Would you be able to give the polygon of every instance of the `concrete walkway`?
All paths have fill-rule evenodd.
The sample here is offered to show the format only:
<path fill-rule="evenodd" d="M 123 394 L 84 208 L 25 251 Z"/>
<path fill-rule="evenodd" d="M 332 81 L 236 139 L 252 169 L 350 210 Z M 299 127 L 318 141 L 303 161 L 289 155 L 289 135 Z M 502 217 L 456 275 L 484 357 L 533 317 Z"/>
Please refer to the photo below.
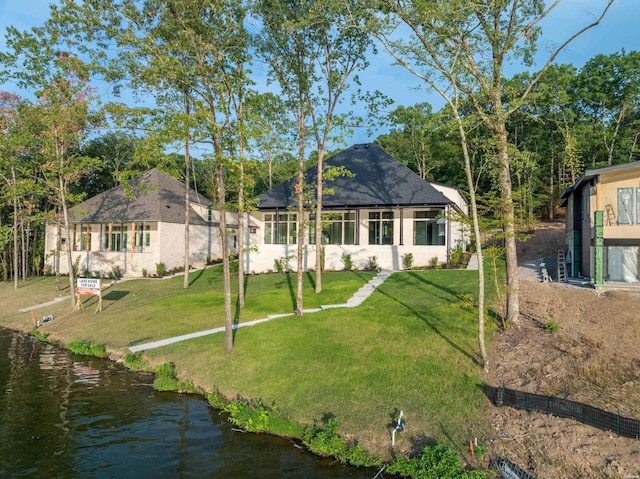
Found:
<path fill-rule="evenodd" d="M 56 304 L 60 302 L 72 298 L 70 297 L 72 296 L 68 295 L 67 296 L 63 296 L 55 298 L 51 301 L 24 308 L 17 310 L 20 312 L 27 312 L 38 309 Z"/>
<path fill-rule="evenodd" d="M 386 270 L 381 272 L 366 284 L 361 287 L 346 303 L 341 304 L 323 305 L 318 308 L 302 310 L 304 314 L 314 313 L 334 308 L 348 308 L 357 307 L 369 297 L 377 287 L 381 285 L 389 276 L 396 271 Z M 132 353 L 153 349 L 175 343 L 208 335 L 219 333 L 225 331 L 225 326 L 212 329 L 193 333 L 143 344 L 132 346 L 129 349 Z M 294 316 L 294 313 L 273 314 L 264 318 L 233 325 L 233 330 L 243 327 L 251 326 L 282 317 Z"/>
<path fill-rule="evenodd" d="M 478 257 L 477 253 L 474 253 L 470 256 L 468 264 L 466 269 L 469 270 L 478 270 Z"/>

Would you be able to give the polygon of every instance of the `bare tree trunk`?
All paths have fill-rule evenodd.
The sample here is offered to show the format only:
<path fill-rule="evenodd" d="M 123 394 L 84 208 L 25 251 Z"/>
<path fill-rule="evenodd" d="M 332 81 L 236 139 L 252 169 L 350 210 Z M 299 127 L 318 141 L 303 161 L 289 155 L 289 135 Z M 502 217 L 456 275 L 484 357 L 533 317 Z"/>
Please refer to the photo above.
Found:
<path fill-rule="evenodd" d="M 224 303 L 225 317 L 225 351 L 230 354 L 233 350 L 233 322 L 231 300 L 231 292 L 230 269 L 228 239 L 227 235 L 226 212 L 226 193 L 224 181 L 224 171 L 221 158 L 218 158 L 216 165 L 216 176 L 220 217 L 220 228 L 223 262 Z M 217 151 L 221 151 L 220 146 Z"/>
<path fill-rule="evenodd" d="M 478 297 L 478 342 L 484 370 L 489 371 L 489 361 L 485 344 L 485 319 L 484 315 L 485 307 L 485 284 L 482 245 L 482 240 L 480 232 L 474 184 L 471 168 L 471 163 L 469 155 L 466 133 L 461 119 L 455 110 L 455 114 L 460 134 L 465 164 L 465 171 L 469 190 L 471 211 L 476 247 L 476 252 L 478 259 L 478 280 L 479 284 Z"/>
<path fill-rule="evenodd" d="M 323 193 L 323 165 L 324 149 L 318 148 L 318 154 L 317 177 L 317 192 L 315 232 L 315 293 L 317 294 L 322 291 L 322 217 Z"/>
<path fill-rule="evenodd" d="M 507 321 L 517 327 L 520 328 L 519 291 L 519 284 L 516 243 L 515 230 L 515 215 L 513 199 L 509 157 L 507 147 L 507 131 L 503 121 L 495 126 L 495 131 L 497 142 L 497 151 L 499 166 L 499 174 L 501 189 L 501 194 L 504 222 L 506 265 L 507 307 Z"/>
<path fill-rule="evenodd" d="M 3 238 L 2 257 L 1 261 L 2 269 L 2 277 L 3 282 L 7 282 L 8 280 L 8 258 L 6 245 L 4 244 L 4 240 Z M 0 214 L 0 229 L 1 229 L 3 217 L 1 213 Z"/>
<path fill-rule="evenodd" d="M 242 309 L 245 305 L 244 274 L 244 233 L 245 229 L 244 222 L 244 180 L 244 151 L 243 128 L 243 100 L 242 95 L 239 95 L 238 102 L 238 136 L 239 158 L 239 171 L 238 200 L 238 218 L 237 241 L 238 280 L 238 307 Z M 242 75 L 242 64 L 239 65 L 240 75 Z"/>
<path fill-rule="evenodd" d="M 298 223 L 297 234 L 297 266 L 296 311 L 296 315 L 301 317 L 303 314 L 303 285 L 304 233 L 305 229 L 304 224 L 304 139 L 301 134 L 299 138 L 298 165 L 298 181 L 296 186 L 297 208 L 297 219 Z M 298 120 L 298 127 L 300 132 L 303 131 L 304 123 L 304 117 L 302 114 Z M 319 220 L 316 216 L 316 222 Z"/>
<path fill-rule="evenodd" d="M 64 191 L 64 180 L 61 174 L 58 177 L 60 190 L 59 191 L 60 202 L 62 207 L 64 224 L 67 236 L 66 242 L 66 249 L 69 272 L 69 280 L 71 300 L 71 305 L 73 309 L 76 304 L 75 277 L 73 268 L 72 247 L 72 242 L 69 217 L 67 203 Z"/>
<path fill-rule="evenodd" d="M 549 220 L 554 222 L 555 217 L 555 213 L 554 208 L 555 210 L 554 195 L 554 180 L 555 172 L 554 168 L 555 168 L 554 164 L 555 156 L 555 148 L 554 148 L 551 155 L 550 162 L 550 175 L 549 198 Z"/>
<path fill-rule="evenodd" d="M 14 217 L 13 226 L 13 236 L 14 256 L 13 261 L 14 289 L 18 289 L 19 285 L 19 267 L 18 234 L 18 203 L 16 187 L 17 187 L 15 169 L 12 165 L 11 170 L 14 189 L 13 206 Z"/>
<path fill-rule="evenodd" d="M 55 262 L 56 286 L 56 291 L 59 292 L 61 291 L 61 280 L 60 265 L 61 257 L 60 259 L 61 246 L 61 242 L 62 226 L 58 220 L 58 225 L 56 237 Z"/>
<path fill-rule="evenodd" d="M 185 213 L 184 236 L 184 267 L 183 288 L 189 288 L 190 246 L 190 212 L 191 208 L 190 203 L 190 167 L 191 161 L 189 148 L 190 136 L 188 125 L 186 129 L 184 152 L 185 158 Z M 188 92 L 185 90 L 184 99 L 184 106 L 185 116 L 189 116 L 189 101 Z"/>

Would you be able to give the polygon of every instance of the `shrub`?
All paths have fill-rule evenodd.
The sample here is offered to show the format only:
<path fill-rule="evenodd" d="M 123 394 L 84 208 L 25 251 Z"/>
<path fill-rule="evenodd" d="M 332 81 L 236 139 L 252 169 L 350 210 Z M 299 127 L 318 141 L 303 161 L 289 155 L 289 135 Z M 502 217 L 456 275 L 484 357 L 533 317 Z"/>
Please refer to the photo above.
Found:
<path fill-rule="evenodd" d="M 415 458 L 410 458 L 400 455 L 396 456 L 393 461 L 387 468 L 388 472 L 418 479 L 479 479 L 487 477 L 478 470 L 470 471 L 464 471 L 458 458 L 456 451 L 442 444 L 433 446 L 428 446 L 423 449 L 421 455 Z"/>
<path fill-rule="evenodd" d="M 85 278 L 92 278 L 92 273 L 88 268 L 84 267 L 83 266 L 82 273 L 82 277 Z"/>
<path fill-rule="evenodd" d="M 29 330 L 28 334 L 33 337 L 38 341 L 46 341 L 49 335 L 49 333 L 43 333 L 39 331 L 34 327 L 30 332 Z"/>
<path fill-rule="evenodd" d="M 463 248 L 459 246 L 451 250 L 450 257 L 450 265 L 455 268 L 456 267 L 460 267 L 463 261 L 464 253 L 462 249 Z"/>
<path fill-rule="evenodd" d="M 121 269 L 118 265 L 114 265 L 108 274 L 108 278 L 114 280 L 118 280 L 122 278 L 123 274 Z"/>
<path fill-rule="evenodd" d="M 158 262 L 160 263 L 156 263 L 156 275 L 161 278 L 165 276 L 167 273 L 168 272 L 166 266 L 163 262 Z"/>
<path fill-rule="evenodd" d="M 429 261 L 429 266 L 434 269 L 438 267 L 439 263 L 439 260 L 437 256 L 436 257 L 432 257 Z"/>
<path fill-rule="evenodd" d="M 326 457 L 333 456 L 343 463 L 348 463 L 356 466 L 369 467 L 379 465 L 380 461 L 374 458 L 358 444 L 354 445 L 347 444 L 337 433 L 339 425 L 337 418 L 333 417 L 328 417 L 321 426 L 316 423 L 313 426 L 305 428 L 302 435 L 303 443 L 315 454 Z"/>
<path fill-rule="evenodd" d="M 67 347 L 72 353 L 81 355 L 98 357 L 101 358 L 105 358 L 109 355 L 106 349 L 104 344 L 93 344 L 87 341 L 74 341 L 67 344 Z"/>
<path fill-rule="evenodd" d="M 148 275 L 148 273 L 147 269 L 143 268 L 142 271 L 142 275 L 145 279 Z"/>
<path fill-rule="evenodd" d="M 81 257 L 79 256 L 78 255 L 72 265 L 73 274 L 75 278 L 77 278 L 79 274 Z"/>
<path fill-rule="evenodd" d="M 367 263 L 365 267 L 365 269 L 372 271 L 375 271 L 379 269 L 379 267 L 376 256 L 370 256 L 372 257 L 368 257 Z"/>
<path fill-rule="evenodd" d="M 148 362 L 142 358 L 142 352 L 137 352 L 135 353 L 127 353 L 124 360 L 124 365 L 129 369 L 135 371 L 147 371 L 151 368 Z"/>
<path fill-rule="evenodd" d="M 166 363 L 157 367 L 155 371 L 156 375 L 153 385 L 156 390 L 161 391 L 173 391 L 191 393 L 196 392 L 196 389 L 192 382 L 188 381 L 181 381 L 178 377 L 175 371 L 175 368 L 172 364 Z"/>
<path fill-rule="evenodd" d="M 404 255 L 403 254 L 402 260 L 404 269 L 409 269 L 413 268 L 414 258 L 412 253 L 408 253 Z"/>
<path fill-rule="evenodd" d="M 279 258 L 275 258 L 274 261 L 274 269 L 279 273 L 284 273 L 288 271 L 289 271 L 289 257 L 281 257 Z"/>
<path fill-rule="evenodd" d="M 352 254 L 343 253 L 341 257 L 343 263 L 344 269 L 345 270 L 350 272 L 353 268 Z"/>

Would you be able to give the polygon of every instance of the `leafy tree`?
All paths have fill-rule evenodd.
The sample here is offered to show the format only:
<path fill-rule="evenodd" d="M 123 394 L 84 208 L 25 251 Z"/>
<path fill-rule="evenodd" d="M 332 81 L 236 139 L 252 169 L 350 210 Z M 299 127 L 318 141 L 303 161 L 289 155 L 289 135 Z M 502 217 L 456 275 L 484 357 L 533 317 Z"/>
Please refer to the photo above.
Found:
<path fill-rule="evenodd" d="M 322 212 L 325 171 L 324 161 L 329 141 L 340 137 L 341 133 L 350 130 L 349 125 L 356 121 L 350 113 L 340 113 L 339 108 L 345 94 L 351 86 L 350 81 L 359 84 L 357 73 L 368 66 L 366 56 L 371 44 L 369 37 L 363 29 L 345 27 L 346 11 L 343 3 L 332 0 L 318 0 L 298 2 L 274 2 L 270 0 L 263 0 L 258 3 L 256 10 L 263 23 L 261 34 L 261 54 L 271 62 L 271 72 L 295 109 L 294 115 L 298 124 L 300 168 L 302 168 L 304 153 L 304 139 L 307 135 L 313 138 L 317 154 L 317 179 L 314 210 L 315 216 L 315 290 L 318 294 L 322 289 Z M 300 229 L 298 243 L 298 284 L 301 296 L 302 233 Z M 298 214 L 300 222 L 304 211 L 301 205 L 304 190 L 302 172 L 299 172 Z M 298 297 L 297 311 L 301 314 L 302 297 Z M 359 91 L 355 92 L 352 103 L 359 99 Z"/>
<path fill-rule="evenodd" d="M 550 56 L 548 61 L 516 101 L 510 104 L 503 103 L 503 72 L 507 61 L 519 61 L 531 66 L 541 32 L 539 24 L 558 4 L 558 0 L 547 6 L 540 0 L 518 0 L 482 1 L 453 0 L 429 2 L 395 2 L 384 0 L 371 5 L 369 21 L 370 29 L 393 56 L 396 61 L 447 97 L 463 95 L 493 137 L 505 223 L 508 297 L 507 306 L 507 318 L 512 324 L 519 325 L 519 288 L 515 232 L 515 215 L 511 174 L 511 160 L 508 147 L 507 120 L 525 101 L 532 87 L 561 50 L 575 37 L 599 23 L 613 1 L 609 0 L 602 13 L 596 21 L 572 35 Z M 410 36 L 396 34 L 399 21 L 410 32 Z"/>

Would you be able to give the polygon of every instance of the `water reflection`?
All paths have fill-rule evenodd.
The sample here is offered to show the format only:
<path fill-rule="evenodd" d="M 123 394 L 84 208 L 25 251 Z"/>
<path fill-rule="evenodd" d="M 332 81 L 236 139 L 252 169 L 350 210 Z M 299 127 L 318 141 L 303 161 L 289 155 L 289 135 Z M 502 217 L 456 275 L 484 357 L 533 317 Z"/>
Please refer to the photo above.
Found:
<path fill-rule="evenodd" d="M 369 478 L 376 474 L 367 470 L 345 467 L 311 455 L 292 446 L 289 441 L 265 435 L 246 434 L 234 430 L 217 411 L 212 409 L 199 397 L 157 392 L 152 389 L 149 376 L 126 371 L 107 361 L 73 356 L 48 344 L 38 344 L 29 337 L 0 331 L 0 477 L 93 478 L 303 478 L 320 479 L 349 477 Z"/>

